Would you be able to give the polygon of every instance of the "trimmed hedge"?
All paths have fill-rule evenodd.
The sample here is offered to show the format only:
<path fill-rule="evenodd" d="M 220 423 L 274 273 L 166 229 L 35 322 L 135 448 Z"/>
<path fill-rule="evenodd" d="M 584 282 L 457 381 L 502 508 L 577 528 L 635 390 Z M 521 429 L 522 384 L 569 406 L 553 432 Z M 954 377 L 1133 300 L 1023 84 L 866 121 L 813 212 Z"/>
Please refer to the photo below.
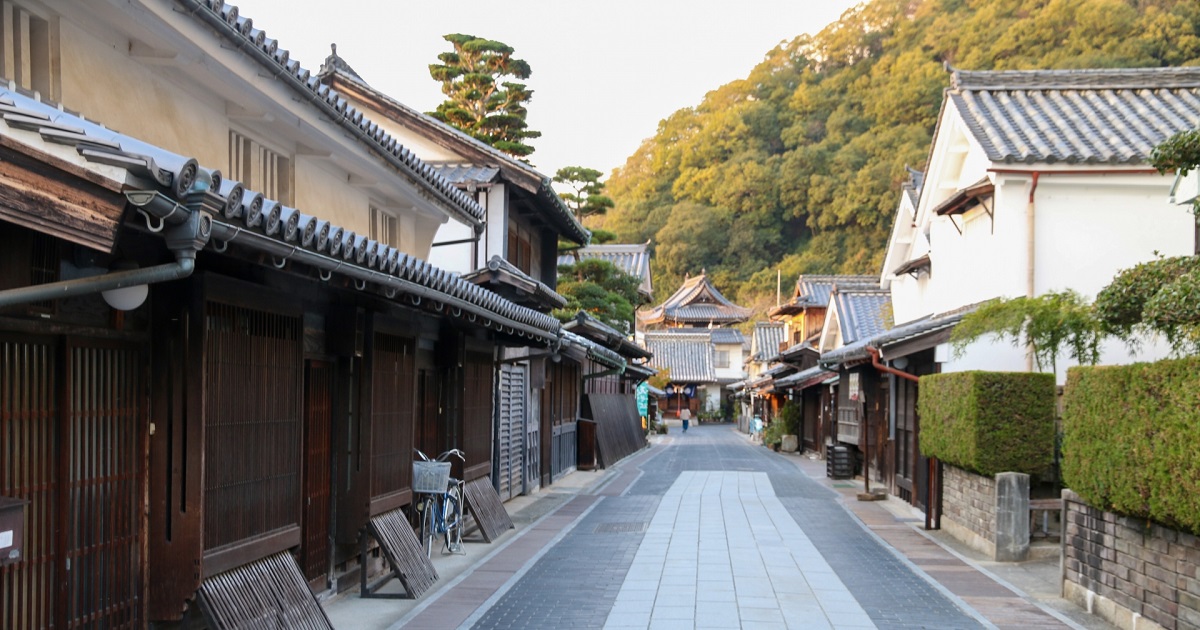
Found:
<path fill-rule="evenodd" d="M 1072 368 L 1068 373 L 1064 415 L 1063 476 L 1067 485 L 1093 506 L 1130 516 L 1150 519 L 1175 528 L 1200 533 L 1200 357 L 1118 366 Z"/>
<path fill-rule="evenodd" d="M 970 371 L 924 376 L 920 379 L 918 405 L 921 426 L 920 447 L 922 452 L 959 467 L 987 477 L 1002 472 L 1017 472 L 1035 475 L 1045 473 L 1053 462 L 1055 431 L 1055 382 L 1053 374 L 1033 373 Z"/>

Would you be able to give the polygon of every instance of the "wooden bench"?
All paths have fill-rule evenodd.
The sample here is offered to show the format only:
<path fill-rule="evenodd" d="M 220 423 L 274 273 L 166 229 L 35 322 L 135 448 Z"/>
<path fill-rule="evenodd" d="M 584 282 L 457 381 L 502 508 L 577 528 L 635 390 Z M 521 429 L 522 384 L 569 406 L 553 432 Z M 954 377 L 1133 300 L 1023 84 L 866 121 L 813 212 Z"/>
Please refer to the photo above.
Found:
<path fill-rule="evenodd" d="M 1061 521 L 1062 499 L 1037 499 L 1029 501 L 1030 517 L 1031 537 L 1051 539 L 1061 536 Z M 1050 527 L 1051 513 L 1058 513 L 1059 529 L 1052 533 Z M 1037 517 L 1040 512 L 1041 519 L 1040 528 Z"/>

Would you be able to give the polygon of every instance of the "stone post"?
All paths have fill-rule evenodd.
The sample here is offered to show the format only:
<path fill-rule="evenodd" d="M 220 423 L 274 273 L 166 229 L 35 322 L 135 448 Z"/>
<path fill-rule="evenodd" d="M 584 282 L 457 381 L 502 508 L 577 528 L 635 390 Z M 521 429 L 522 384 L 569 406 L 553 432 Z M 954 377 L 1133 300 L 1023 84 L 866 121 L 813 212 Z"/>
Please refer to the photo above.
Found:
<path fill-rule="evenodd" d="M 996 474 L 996 503 L 995 560 L 1000 561 L 1024 561 L 1028 555 L 1030 543 L 1029 502 L 1029 475 L 1020 473 L 1007 472 Z"/>

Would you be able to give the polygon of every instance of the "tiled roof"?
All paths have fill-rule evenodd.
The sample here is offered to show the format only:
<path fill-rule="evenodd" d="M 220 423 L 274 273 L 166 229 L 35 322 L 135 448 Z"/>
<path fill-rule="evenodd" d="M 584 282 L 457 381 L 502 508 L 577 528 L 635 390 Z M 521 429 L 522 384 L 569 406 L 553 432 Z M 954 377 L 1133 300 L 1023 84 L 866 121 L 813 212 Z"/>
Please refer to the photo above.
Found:
<path fill-rule="evenodd" d="M 815 384 L 835 374 L 835 373 L 819 366 L 815 366 L 775 380 L 775 387 L 778 389 L 794 387 L 799 387 L 803 388 L 809 384 Z"/>
<path fill-rule="evenodd" d="M 386 105 L 392 114 L 410 129 L 425 136 L 448 140 L 454 143 L 456 152 L 468 154 L 466 158 L 480 166 L 497 166 L 503 178 L 533 196 L 535 205 L 561 234 L 575 243 L 586 244 L 590 238 L 590 232 L 582 226 L 552 187 L 552 180 L 526 163 L 496 149 L 447 124 L 443 123 L 400 102 L 394 98 L 368 85 L 360 78 L 341 71 L 336 63 L 323 70 L 322 80 L 341 86 L 348 93 L 355 93 Z"/>
<path fill-rule="evenodd" d="M 709 335 L 705 333 L 685 334 L 677 334 L 658 332 L 646 332 L 644 338 L 645 347 L 655 355 L 648 365 L 659 369 L 666 368 L 670 370 L 669 374 L 671 381 L 689 383 L 710 383 L 716 381 L 713 356 L 713 349 Z"/>
<path fill-rule="evenodd" d="M 567 299 L 543 283 L 527 275 L 513 264 L 498 256 L 493 256 L 484 267 L 465 274 L 463 278 L 478 285 L 483 286 L 494 283 L 508 287 L 511 293 L 499 291 L 515 302 L 541 309 L 563 308 L 568 304 Z"/>
<path fill-rule="evenodd" d="M 124 187 L 130 196 L 138 191 L 154 191 L 176 205 L 187 200 L 205 178 L 211 179 L 212 185 L 202 185 L 211 201 L 211 236 L 206 247 L 218 251 L 242 248 L 268 255 L 285 266 L 300 263 L 310 265 L 324 275 L 337 273 L 391 297 L 409 299 L 413 305 L 437 310 L 497 331 L 538 338 L 546 343 L 557 338 L 561 328 L 553 317 L 513 303 L 456 275 L 374 240 L 244 189 L 239 182 L 221 179 L 219 171 L 203 168 L 197 161 L 116 132 L 50 105 L 11 91 L 0 89 L 0 109 L 3 113 L 3 136 L 52 155 L 74 153 L 74 162 L 117 166 L 128 174 Z"/>
<path fill-rule="evenodd" d="M 879 277 L 862 275 L 828 275 L 806 274 L 798 277 L 795 292 L 795 298 L 802 304 L 808 306 L 824 307 L 828 305 L 831 293 L 835 286 L 846 289 L 862 287 L 879 287 Z"/>
<path fill-rule="evenodd" d="M 736 329 L 728 328 L 689 328 L 671 328 L 653 331 L 655 333 L 680 334 L 707 334 L 711 340 L 712 343 L 725 345 L 736 344 L 744 344 L 746 340 L 745 336 L 741 332 Z"/>
<path fill-rule="evenodd" d="M 650 352 L 627 339 L 624 333 L 612 327 L 583 311 L 579 311 L 573 319 L 563 324 L 563 328 L 602 344 L 625 357 L 643 359 L 651 357 Z"/>
<path fill-rule="evenodd" d="M 753 332 L 751 358 L 757 361 L 763 361 L 775 356 L 779 353 L 780 345 L 785 341 L 785 327 L 783 323 L 769 322 L 756 322 Z"/>
<path fill-rule="evenodd" d="M 966 314 L 975 310 L 979 304 L 973 304 L 947 313 L 929 316 L 895 327 L 822 355 L 819 361 L 826 366 L 841 362 L 864 359 L 870 356 L 866 350 L 867 346 L 882 348 L 942 331 L 958 324 Z"/>
<path fill-rule="evenodd" d="M 496 183 L 500 172 L 499 168 L 491 166 L 482 166 L 467 164 L 435 164 L 435 168 L 446 180 L 455 185 L 486 184 Z"/>
<path fill-rule="evenodd" d="M 712 340 L 714 344 L 744 344 L 746 340 L 744 335 L 739 330 L 730 328 L 714 328 L 710 330 Z"/>
<path fill-rule="evenodd" d="M 709 281 L 707 275 L 703 274 L 688 278 L 677 291 L 660 305 L 639 316 L 644 323 L 650 324 L 666 322 L 689 323 L 736 323 L 746 321 L 753 311 L 734 304 L 722 295 Z"/>
<path fill-rule="evenodd" d="M 628 274 L 641 279 L 638 291 L 649 299 L 652 295 L 649 242 L 642 244 L 608 244 L 590 245 L 577 250 L 581 260 L 594 258 L 608 261 Z M 558 265 L 574 264 L 576 258 L 568 253 L 558 257 Z"/>
<path fill-rule="evenodd" d="M 624 370 L 626 363 L 625 359 L 616 352 L 605 347 L 598 343 L 569 331 L 562 330 L 561 333 L 565 348 L 575 347 L 583 350 L 589 358 L 607 366 Z"/>
<path fill-rule="evenodd" d="M 847 345 L 859 340 L 870 338 L 883 332 L 889 328 L 890 324 L 887 319 L 891 296 L 890 291 L 879 289 L 855 289 L 843 290 L 839 289 L 832 298 L 837 310 L 842 342 Z"/>
<path fill-rule="evenodd" d="M 233 42 L 235 46 L 267 68 L 270 76 L 276 77 L 295 90 L 332 120 L 402 173 L 420 182 L 443 201 L 458 217 L 473 225 L 482 225 L 485 210 L 472 198 L 441 177 L 433 167 L 421 160 L 327 85 L 323 84 L 318 76 L 305 69 L 261 29 L 255 27 L 252 20 L 240 15 L 237 7 L 218 0 L 178 0 L 187 11 L 216 30 L 221 36 Z"/>
<path fill-rule="evenodd" d="M 994 162 L 1023 163 L 1145 164 L 1153 148 L 1177 132 L 1194 129 L 1200 121 L 1200 67 L 977 72 L 955 71 L 947 95 L 986 154 Z"/>

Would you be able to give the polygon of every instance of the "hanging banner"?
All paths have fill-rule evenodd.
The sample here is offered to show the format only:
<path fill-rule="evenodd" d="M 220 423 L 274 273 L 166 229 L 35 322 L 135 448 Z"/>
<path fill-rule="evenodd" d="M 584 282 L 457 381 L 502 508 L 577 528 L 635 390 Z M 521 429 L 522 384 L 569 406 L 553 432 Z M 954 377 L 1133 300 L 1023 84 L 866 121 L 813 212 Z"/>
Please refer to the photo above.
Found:
<path fill-rule="evenodd" d="M 643 381 L 637 385 L 635 392 L 635 398 L 639 414 L 639 415 L 644 417 L 648 415 L 649 383 Z"/>

